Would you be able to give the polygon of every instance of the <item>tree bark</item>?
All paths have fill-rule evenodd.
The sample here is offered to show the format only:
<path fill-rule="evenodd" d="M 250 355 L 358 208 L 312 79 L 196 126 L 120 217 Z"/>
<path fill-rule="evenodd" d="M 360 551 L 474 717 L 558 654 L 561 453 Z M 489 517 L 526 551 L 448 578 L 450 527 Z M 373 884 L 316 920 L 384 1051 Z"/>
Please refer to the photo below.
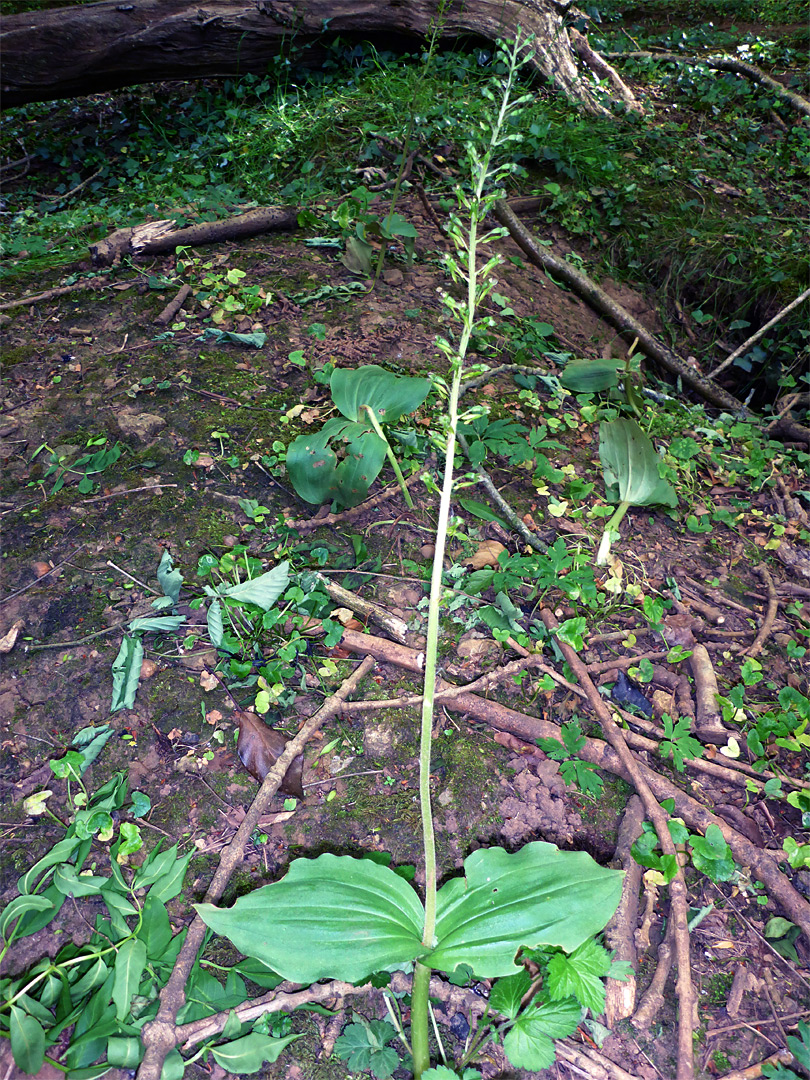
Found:
<path fill-rule="evenodd" d="M 296 49 L 303 63 L 316 61 L 323 46 L 336 35 L 401 42 L 424 41 L 439 26 L 441 40 L 448 44 L 461 38 L 514 38 L 518 30 L 534 37 L 533 69 L 585 111 L 593 115 L 609 115 L 608 99 L 582 79 L 557 0 L 450 0 L 442 15 L 437 15 L 438 0 L 200 0 L 104 0 L 88 5 L 6 16 L 0 37 L 3 59 L 2 88 L 4 107 L 106 91 L 130 85 L 176 79 L 266 74 L 271 58 Z M 626 87 L 619 94 L 627 107 Z"/>

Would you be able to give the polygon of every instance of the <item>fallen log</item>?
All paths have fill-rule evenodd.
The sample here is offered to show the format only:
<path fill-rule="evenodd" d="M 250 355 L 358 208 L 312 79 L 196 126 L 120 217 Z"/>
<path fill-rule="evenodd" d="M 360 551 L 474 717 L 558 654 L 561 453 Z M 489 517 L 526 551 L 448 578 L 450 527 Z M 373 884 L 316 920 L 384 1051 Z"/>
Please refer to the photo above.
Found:
<path fill-rule="evenodd" d="M 531 67 L 588 114 L 608 116 L 609 91 L 602 92 L 581 76 L 564 21 L 564 8 L 553 0 L 471 0 L 450 3 L 440 12 L 438 0 L 303 0 L 295 5 L 287 0 L 145 0 L 123 3 L 118 0 L 104 0 L 100 3 L 10 15 L 4 19 L 0 40 L 3 55 L 2 96 L 3 107 L 106 91 L 120 87 L 167 80 L 266 74 L 271 60 L 293 47 L 299 63 L 320 64 L 325 46 L 337 36 L 349 41 L 377 38 L 388 46 L 428 41 L 437 27 L 442 45 L 464 39 L 514 39 L 518 33 L 533 36 Z M 611 84 L 624 108 L 637 106 L 631 92 L 612 69 Z M 581 63 L 591 64 L 585 53 Z"/>
<path fill-rule="evenodd" d="M 269 207 L 250 210 L 241 215 L 211 222 L 203 222 L 181 229 L 174 229 L 171 220 L 149 222 L 136 227 L 120 229 L 90 246 L 93 263 L 97 266 L 117 265 L 123 255 L 149 255 L 172 252 L 182 245 L 194 247 L 204 244 L 245 238 L 274 230 L 291 230 L 297 226 L 297 210 L 285 207 Z"/>

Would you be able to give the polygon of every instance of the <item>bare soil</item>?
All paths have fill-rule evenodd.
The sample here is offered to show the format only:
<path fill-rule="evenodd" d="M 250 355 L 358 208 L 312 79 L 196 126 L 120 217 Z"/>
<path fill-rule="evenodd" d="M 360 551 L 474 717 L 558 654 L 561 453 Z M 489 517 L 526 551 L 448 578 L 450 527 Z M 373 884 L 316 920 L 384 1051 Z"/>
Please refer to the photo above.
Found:
<path fill-rule="evenodd" d="M 315 512 L 260 463 L 277 439 L 287 443 L 329 403 L 310 373 L 326 362 L 353 367 L 372 362 L 415 375 L 441 368 L 433 337 L 447 328 L 439 291 L 448 285 L 436 255 L 447 243 L 417 203 L 403 209 L 420 233 L 413 267 L 392 259 L 373 292 L 300 303 L 300 293 L 357 281 L 332 255 L 303 245 L 301 236 L 267 236 L 197 252 L 198 260 L 241 269 L 273 299 L 257 313 L 224 328 L 268 335 L 261 350 L 196 340 L 209 314 L 190 297 L 173 336 L 161 339 L 153 321 L 174 294 L 148 282 L 174 270 L 174 256 L 114 272 L 101 287 L 12 310 L 3 327 L 4 364 L 1 419 L 3 572 L 0 636 L 22 623 L 0 679 L 0 792 L 4 801 L 2 896 L 10 900 L 17 875 L 59 836 L 45 818 L 25 818 L 21 798 L 45 784 L 54 790 L 56 811 L 65 793 L 46 766 L 82 727 L 110 723 L 117 732 L 87 776 L 93 788 L 121 768 L 154 805 L 144 832 L 198 850 L 173 917 L 180 922 L 204 892 L 217 859 L 257 790 L 233 751 L 233 700 L 200 684 L 212 657 L 151 652 L 134 708 L 110 715 L 111 667 L 126 622 L 148 606 L 161 552 L 168 548 L 187 582 L 193 582 L 198 556 L 244 543 L 270 567 L 277 543 L 271 526 L 280 512 L 307 519 Z M 305 757 L 305 800 L 288 812 L 280 796 L 225 899 L 280 876 L 291 859 L 302 854 L 389 851 L 397 863 L 420 863 L 415 711 L 389 715 L 350 713 L 327 728 Z M 442 874 L 450 875 L 477 846 L 543 839 L 610 861 L 629 787 L 610 774 L 598 803 L 563 783 L 557 765 L 534 747 L 449 711 L 439 721 L 434 756 L 434 797 Z M 699 993 L 698 1072 L 705 1077 L 758 1061 L 784 1045 L 782 1028 L 809 1009 L 806 941 L 796 941 L 800 965 L 777 956 L 762 935 L 768 919 L 782 912 L 761 891 L 690 874 L 692 908 L 712 907 L 692 935 L 694 974 Z M 706 639 L 719 670 L 737 671 L 730 649 L 752 641 L 768 600 L 746 543 L 731 531 L 686 534 L 660 513 L 634 510 L 625 521 L 620 551 L 628 574 L 652 592 L 673 577 L 704 582 L 717 576 L 729 601 L 721 634 L 707 622 Z M 397 495 L 352 522 L 331 524 L 307 535 L 347 554 L 355 533 L 380 560 L 374 598 L 409 620 L 415 640 L 423 629 L 425 580 L 436 499 L 420 485 L 412 512 Z M 561 347 L 581 356 L 625 355 L 626 345 L 575 296 L 520 260 L 503 264 L 499 286 L 517 315 L 551 323 Z M 791 808 L 703 774 L 671 774 L 707 806 L 732 806 L 769 850 L 802 831 Z M 675 996 L 670 981 L 666 1005 L 646 1031 L 620 1024 L 600 1052 L 644 1080 L 674 1077 Z M 125 453 L 83 495 L 74 476 L 54 495 L 41 444 L 74 456 L 96 434 L 120 441 Z M 346 1068 L 323 1053 L 338 1032 L 334 1021 L 309 1014 L 294 1021 L 308 1036 L 264 1076 L 341 1077 Z M 547 541 L 588 528 L 597 541 L 600 525 L 547 515 L 546 501 L 516 471 L 495 473 L 501 492 Z M 544 692 L 530 681 L 495 694 L 509 708 L 559 722 L 588 712 L 570 691 Z M 554 464 L 598 480 L 598 438 L 595 424 L 557 433 L 568 449 Z M 510 657 L 494 644 L 483 660 L 459 647 L 461 628 L 447 623 L 444 665 L 462 683 Z M 807 693 L 808 661 L 787 660 L 784 611 L 763 658 L 776 687 L 791 682 Z M 355 661 L 336 653 L 339 675 L 307 686 L 282 724 L 292 734 Z M 640 986 L 651 976 L 669 912 L 663 892 L 652 910 L 649 946 L 640 955 Z M 653 331 L 660 330 L 653 299 L 604 279 L 601 283 Z M 589 618 L 591 636 L 632 626 L 641 633 L 631 655 L 659 648 L 625 606 L 600 625 Z M 499 376 L 479 390 L 505 415 L 522 416 L 512 377 Z M 392 665 L 379 664 L 368 696 L 392 696 L 419 686 Z M 10 957 L 17 970 L 57 946 L 52 926 Z M 600 666 L 629 650 L 607 639 L 586 645 L 585 662 Z M 80 938 L 95 917 L 68 908 L 58 931 Z M 252 526 L 238 501 L 253 498 L 270 510 L 265 526 Z M 487 1078 L 515 1075 L 496 1053 L 478 1065 Z M 771 557 L 768 566 L 776 584 L 808 582 Z M 748 971 L 757 976 L 729 1011 L 731 985 Z M 471 519 L 468 524 L 520 551 L 520 541 Z M 553 591 L 547 601 L 565 618 L 568 602 Z M 768 534 L 754 526 L 747 539 L 762 547 Z M 763 513 L 773 509 L 765 492 L 753 499 Z M 298 349 L 307 357 L 304 370 L 287 359 Z M 535 357 L 538 373 L 554 373 L 546 359 Z M 604 666 L 597 679 L 612 683 L 616 671 Z M 570 250 L 561 237 L 551 237 L 558 255 Z M 792 875 L 807 893 L 810 873 Z M 202 456 L 190 466 L 183 455 L 196 449 Z M 58 282 L 29 282 L 28 293 Z M 356 1004 L 370 1016 L 379 1001 Z"/>

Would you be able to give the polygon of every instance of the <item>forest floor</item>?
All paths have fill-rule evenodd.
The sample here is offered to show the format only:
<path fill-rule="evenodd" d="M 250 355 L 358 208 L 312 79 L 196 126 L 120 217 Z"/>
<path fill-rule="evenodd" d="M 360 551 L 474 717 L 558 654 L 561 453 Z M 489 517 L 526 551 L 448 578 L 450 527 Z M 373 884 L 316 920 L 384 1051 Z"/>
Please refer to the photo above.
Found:
<path fill-rule="evenodd" d="M 370 712 L 362 702 L 422 692 L 411 662 L 423 647 L 438 498 L 442 400 L 437 390 L 403 422 L 396 452 L 411 483 L 415 507 L 407 506 L 387 465 L 359 508 L 331 515 L 299 498 L 283 463 L 288 445 L 335 415 L 328 383 L 330 369 L 379 365 L 398 374 L 434 378 L 448 373 L 435 337 L 458 335 L 444 300 L 447 202 L 425 203 L 408 194 L 396 209 L 416 231 L 415 258 L 393 243 L 378 281 L 351 271 L 312 213 L 298 229 L 121 262 L 102 273 L 90 260 L 12 281 L 0 320 L 3 368 L 0 402 L 2 581 L 0 588 L 0 798 L 2 805 L 0 896 L 4 905 L 17 895 L 18 878 L 62 838 L 77 789 L 51 770 L 81 732 L 111 734 L 81 780 L 91 793 L 122 772 L 151 808 L 138 820 L 145 847 L 130 860 L 135 868 L 158 840 L 192 856 L 182 893 L 168 904 L 173 931 L 187 923 L 258 789 L 237 755 L 238 713 L 259 704 L 267 720 L 291 737 L 357 667 L 363 648 L 303 638 L 288 620 L 264 622 L 253 608 L 218 653 L 201 609 L 207 586 L 291 562 L 288 615 L 304 605 L 313 570 L 407 625 L 347 707 L 330 720 L 304 752 L 303 798 L 281 793 L 254 830 L 222 903 L 281 877 L 301 855 L 386 853 L 423 883 L 418 787 L 419 710 L 408 706 Z M 607 768 L 590 773 L 582 762 L 601 753 L 603 729 L 539 618 L 545 609 L 582 639 L 577 653 L 607 702 L 621 672 L 631 676 L 643 713 L 621 710 L 623 731 L 636 756 L 676 798 L 688 888 L 697 1076 L 719 1077 L 779 1053 L 810 1013 L 810 773 L 810 540 L 807 444 L 771 437 L 761 416 L 724 413 L 667 381 L 579 297 L 529 262 L 507 236 L 490 245 L 503 259 L 483 311 L 493 322 L 474 337 L 468 363 L 489 365 L 462 400 L 496 489 L 547 551 L 532 553 L 459 458 L 440 645 L 442 678 L 462 686 L 490 674 L 478 698 L 443 706 L 433 735 L 432 788 L 441 879 L 457 875 L 472 850 L 544 840 L 626 869 L 616 842 L 633 787 Z M 610 505 L 600 461 L 600 421 L 638 415 L 678 496 L 678 507 L 631 506 L 608 567 L 594 564 Z M 643 1022 L 583 1023 L 569 1044 L 591 1051 L 591 1075 L 669 1080 L 675 1076 L 678 1004 L 674 971 Z M 345 1078 L 349 1069 L 331 1050 L 350 1013 L 385 1019 L 382 997 L 373 991 L 332 1015 L 297 1011 L 288 1024 L 303 1037 L 260 1075 L 298 1080 Z M 609 941 L 636 966 L 638 1001 L 664 958 L 670 896 L 655 877 L 660 855 L 649 851 L 638 928 Z M 2 975 L 19 976 L 65 943 L 88 941 L 102 902 L 92 895 L 71 900 L 45 928 L 12 944 Z M 157 570 L 167 551 L 181 577 L 182 632 L 141 631 L 145 656 L 126 694 L 112 667 L 137 618 L 151 618 L 166 587 Z M 637 392 L 572 393 L 559 380 L 570 360 L 615 361 Z M 598 284 L 650 332 L 666 337 L 655 298 L 617 275 Z M 522 217 L 548 251 L 597 277 L 587 244 L 523 210 Z M 380 639 L 387 631 L 318 589 L 316 614 Z M 566 1063 L 528 1075 L 512 1068 L 496 1045 L 472 1062 L 486 1079 L 568 1075 Z M 436 1009 L 448 1056 L 459 1056 L 470 1028 L 459 1004 Z M 527 668 L 517 680 L 497 673 L 537 645 L 554 679 Z M 94 872 L 110 872 L 107 848 L 99 841 L 90 856 Z M 213 1060 L 190 1066 L 186 1076 L 227 1076 Z M 705 857 L 707 820 L 729 841 Z M 157 319 L 184 284 L 191 290 L 169 319 Z M 536 743 L 564 726 L 566 751 Z M 390 196 L 382 193 L 364 211 L 384 217 Z M 599 1073 L 598 1054 L 627 1072 Z M 4 1040 L 0 1073 L 15 1075 Z M 698 348 L 692 335 L 678 342 L 683 356 Z M 589 739 L 580 759 L 573 748 L 580 730 Z M 234 963 L 221 943 L 210 955 Z M 46 816 L 36 795 L 51 791 Z M 64 1075 L 47 1063 L 40 1077 Z"/>
<path fill-rule="evenodd" d="M 328 390 L 310 378 L 325 362 L 351 367 L 373 363 L 418 376 L 437 368 L 434 335 L 447 329 L 439 292 L 446 280 L 436 255 L 447 243 L 415 201 L 404 210 L 421 237 L 414 266 L 391 261 L 375 290 L 339 296 L 357 280 L 335 259 L 291 236 L 268 236 L 200 251 L 194 258 L 217 271 L 243 270 L 240 287 L 258 286 L 272 302 L 231 328 L 267 337 L 262 348 L 198 342 L 208 312 L 191 298 L 167 338 L 155 330 L 155 318 L 173 295 L 147 282 L 174 278 L 176 257 L 158 258 L 136 272 L 117 272 L 101 288 L 25 305 L 4 325 L 3 444 L 3 634 L 18 625 L 16 644 L 5 657 L 0 694 L 4 815 L 4 894 L 35 851 L 52 843 L 53 822 L 24 816 L 20 800 L 44 784 L 54 790 L 53 809 L 65 799 L 64 782 L 51 780 L 47 759 L 61 754 L 79 728 L 110 724 L 116 733 L 84 778 L 91 789 L 121 768 L 153 802 L 146 829 L 195 850 L 183 901 L 197 900 L 257 788 L 234 753 L 234 700 L 209 676 L 218 658 L 202 643 L 183 655 L 165 639 L 150 642 L 134 707 L 110 715 L 112 664 L 128 621 L 148 609 L 162 552 L 167 549 L 188 583 L 201 556 L 244 546 L 268 568 L 281 545 L 303 567 L 324 552 L 346 571 L 335 576 L 405 619 L 417 647 L 424 629 L 426 584 L 437 495 L 418 481 L 414 511 L 396 494 L 357 517 L 280 533 L 281 514 L 308 520 L 313 512 L 261 463 L 291 423 L 313 424 L 329 412 Z M 785 650 L 800 625 L 807 626 L 810 590 L 772 543 L 776 490 L 713 479 L 707 469 L 695 471 L 691 505 L 668 517 L 647 508 L 630 510 L 619 547 L 626 578 L 648 596 L 679 594 L 686 621 L 709 651 L 726 694 L 776 592 L 780 607 L 760 657 L 769 701 L 786 685 L 807 691 L 808 660 Z M 294 855 L 388 851 L 396 863 L 419 863 L 416 711 L 386 715 L 350 712 L 329 724 L 305 759 L 303 801 L 279 800 L 250 845 L 229 896 L 279 876 Z M 608 773 L 599 799 L 563 782 L 559 766 L 528 741 L 445 711 L 434 749 L 434 795 L 442 875 L 455 873 L 470 850 L 495 843 L 514 848 L 534 838 L 587 851 L 602 863 L 611 861 L 629 786 Z M 690 905 L 705 915 L 693 932 L 693 972 L 699 996 L 697 1060 L 702 1076 L 748 1065 L 784 1045 L 779 1029 L 808 1010 L 807 945 L 798 939 L 794 961 L 773 950 L 765 925 L 782 911 L 741 865 L 730 882 L 690 873 Z M 607 573 L 596 577 L 597 604 L 589 610 L 551 586 L 542 598 L 561 617 L 582 613 L 588 618 L 583 659 L 599 683 L 613 684 L 619 671 L 651 661 L 658 717 L 673 697 L 667 651 L 631 598 L 606 591 Z M 515 257 L 504 265 L 498 288 L 519 318 L 553 325 L 557 347 L 581 356 L 622 355 L 626 346 L 582 301 Z M 801 813 L 784 801 L 746 790 L 744 772 L 678 773 L 660 759 L 656 766 L 764 849 L 781 853 L 783 838 L 801 833 Z M 520 470 L 494 468 L 498 488 L 549 546 L 559 537 L 591 552 L 601 529 L 553 484 L 543 495 Z M 671 989 L 647 1031 L 620 1024 L 601 1051 L 644 1080 L 673 1075 L 674 994 Z M 579 507 L 599 499 L 598 425 L 581 421 L 575 398 L 552 401 L 548 416 L 559 416 L 553 465 L 597 489 Z M 470 632 L 462 618 L 444 620 L 443 672 L 463 684 L 511 658 L 482 624 Z M 316 644 L 299 666 L 306 682 L 282 720 L 292 734 L 354 662 Z M 515 711 L 561 723 L 580 713 L 589 732 L 593 722 L 572 691 L 542 690 L 531 681 L 500 686 L 495 697 Z M 81 467 L 53 494 L 43 443 L 69 464 L 96 438 L 124 450 L 83 495 Z M 471 566 L 487 540 L 502 541 L 510 554 L 523 549 L 499 524 L 482 522 L 460 509 L 453 561 Z M 529 420 L 511 373 L 485 382 L 478 392 L 500 417 Z M 295 1067 L 280 1062 L 278 1076 L 340 1076 L 343 1065 L 304 1065 L 303 1056 L 317 1053 L 329 1020 L 311 1016 L 303 1023 L 311 1044 Z M 714 505 L 748 502 L 738 527 L 688 531 L 686 512 L 706 517 L 709 492 Z M 663 896 L 651 916 L 648 947 L 639 956 L 640 990 L 653 970 L 668 915 Z M 377 665 L 372 694 L 394 697 L 415 684 L 391 663 Z M 653 331 L 658 327 L 651 305 L 625 285 L 602 282 Z M 58 925 L 59 934 L 86 934 L 89 923 L 78 905 Z M 526 367 L 544 376 L 558 374 L 552 354 L 525 356 Z M 786 495 L 803 483 L 797 469 L 773 461 Z M 799 778 L 795 757 L 772 742 L 766 753 Z M 497 1054 L 481 1066 L 486 1076 L 509 1076 Z M 810 872 L 782 868 L 806 894 Z M 243 499 L 265 507 L 264 521 L 249 520 Z M 702 441 L 695 409 L 681 434 Z M 787 520 L 784 551 L 799 532 L 799 522 Z M 252 704 L 254 689 L 233 690 L 243 706 Z M 30 959 L 32 946 L 54 926 L 19 944 Z M 325 295 L 306 304 L 291 298 L 308 291 Z M 517 251 L 504 239 L 497 244 L 508 259 Z M 794 565 L 807 572 L 807 548 Z M 300 349 L 306 368 L 288 360 Z M 333 675 L 319 665 L 334 657 Z"/>

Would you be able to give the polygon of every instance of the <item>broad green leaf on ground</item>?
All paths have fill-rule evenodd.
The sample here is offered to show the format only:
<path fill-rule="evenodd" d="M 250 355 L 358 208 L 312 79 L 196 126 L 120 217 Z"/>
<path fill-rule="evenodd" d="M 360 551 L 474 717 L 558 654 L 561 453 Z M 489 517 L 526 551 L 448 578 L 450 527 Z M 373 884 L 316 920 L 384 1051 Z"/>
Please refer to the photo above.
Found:
<path fill-rule="evenodd" d="M 607 565 L 613 535 L 630 506 L 643 506 L 660 504 L 675 507 L 678 502 L 676 493 L 669 483 L 660 476 L 658 470 L 659 458 L 650 440 L 635 421 L 623 419 L 600 423 L 600 453 L 608 500 L 620 503 L 617 510 L 606 524 L 596 561 L 598 565 Z"/>
<path fill-rule="evenodd" d="M 220 909 L 208 904 L 195 905 L 199 914 L 211 930 L 228 937 L 241 952 L 258 959 L 285 978 L 307 985 L 325 977 L 357 982 L 386 967 L 414 960 L 425 953 L 421 938 L 425 913 L 414 889 L 391 869 L 363 859 L 325 854 L 313 860 L 294 860 L 287 875 L 280 881 L 243 896 L 230 909 Z"/>
<path fill-rule="evenodd" d="M 280 563 L 272 569 L 254 578 L 232 586 L 223 591 L 222 595 L 241 602 L 251 603 L 267 611 L 272 607 L 286 588 L 289 582 L 289 562 L 285 561 Z"/>
<path fill-rule="evenodd" d="M 300 1035 L 291 1035 L 281 1038 L 274 1038 L 254 1032 L 243 1037 L 222 1045 L 211 1047 L 211 1053 L 219 1065 L 231 1073 L 244 1074 L 251 1074 L 259 1072 L 265 1062 L 272 1064 L 289 1044 L 302 1036 Z"/>
<path fill-rule="evenodd" d="M 141 638 L 125 635 L 118 653 L 112 667 L 113 690 L 110 712 L 133 707 L 140 679 L 140 675 L 144 652 Z"/>
<path fill-rule="evenodd" d="M 559 378 L 561 385 L 575 393 L 593 393 L 603 391 L 618 385 L 618 378 L 617 369 L 624 366 L 624 361 L 620 359 L 574 359 L 569 361 Z"/>
<path fill-rule="evenodd" d="M 175 616 L 161 616 L 137 618 L 131 621 L 128 628 L 132 632 L 152 631 L 162 633 L 170 633 L 179 629 L 182 624 L 186 621 L 186 615 L 177 615 Z"/>
<path fill-rule="evenodd" d="M 147 960 L 147 948 L 144 942 L 131 937 L 118 950 L 115 962 L 115 977 L 112 990 L 112 999 L 116 1007 L 116 1016 L 119 1021 L 123 1021 L 129 1013 L 132 999 L 137 992 Z"/>
<path fill-rule="evenodd" d="M 38 1020 L 16 1005 L 12 1005 L 9 1024 L 12 1055 L 18 1068 L 28 1075 L 36 1076 L 42 1066 L 44 1060 L 45 1044 L 44 1030 Z"/>
<path fill-rule="evenodd" d="M 79 751 L 82 757 L 81 774 L 83 775 L 87 768 L 94 762 L 109 739 L 115 732 L 113 728 L 108 725 L 104 725 L 100 727 L 87 727 L 76 733 L 71 743 L 71 747 Z"/>
<path fill-rule="evenodd" d="M 677 506 L 677 495 L 669 483 L 660 477 L 658 467 L 660 459 L 648 437 L 634 420 L 619 419 L 600 423 L 600 455 L 609 500 L 636 506 L 661 504 L 673 507 Z"/>
<path fill-rule="evenodd" d="M 164 549 L 157 571 L 158 582 L 165 596 L 170 598 L 174 605 L 178 602 L 180 590 L 182 586 L 183 580 L 181 571 L 173 567 L 172 557 L 168 549 Z"/>
<path fill-rule="evenodd" d="M 222 612 L 222 608 L 219 600 L 214 600 L 208 608 L 206 617 L 207 621 L 207 627 L 209 638 L 215 649 L 219 649 L 222 645 L 224 638 L 224 630 Z"/>
<path fill-rule="evenodd" d="M 430 381 L 425 378 L 398 376 L 377 365 L 369 365 L 358 368 L 336 368 L 331 377 L 330 387 L 334 402 L 339 411 L 351 421 L 366 422 L 367 416 L 363 406 L 370 406 L 381 424 L 393 424 L 403 415 L 415 411 L 424 401 L 430 389 Z"/>
<path fill-rule="evenodd" d="M 288 448 L 286 462 L 288 472 L 297 493 L 307 501 L 315 504 L 336 500 L 346 507 L 351 507 L 362 501 L 382 468 L 386 453 L 386 443 L 365 423 L 356 423 L 336 418 L 327 422 L 319 433 L 300 435 Z"/>
<path fill-rule="evenodd" d="M 453 879 L 440 888 L 437 899 L 436 948 L 423 962 L 443 971 L 452 971 L 462 962 L 470 965 L 478 978 L 504 977 L 519 970 L 513 959 L 521 946 L 557 945 L 570 952 L 603 928 L 619 903 L 623 872 L 602 868 L 585 852 L 560 852 L 553 843 L 533 842 L 512 854 L 500 848 L 478 849 L 464 861 L 465 877 Z"/>

